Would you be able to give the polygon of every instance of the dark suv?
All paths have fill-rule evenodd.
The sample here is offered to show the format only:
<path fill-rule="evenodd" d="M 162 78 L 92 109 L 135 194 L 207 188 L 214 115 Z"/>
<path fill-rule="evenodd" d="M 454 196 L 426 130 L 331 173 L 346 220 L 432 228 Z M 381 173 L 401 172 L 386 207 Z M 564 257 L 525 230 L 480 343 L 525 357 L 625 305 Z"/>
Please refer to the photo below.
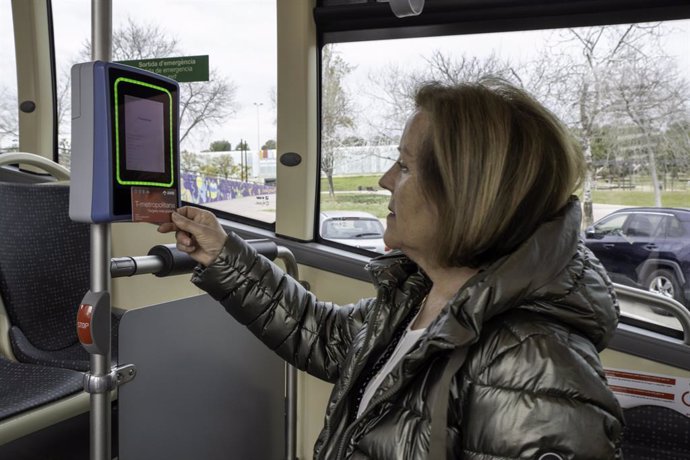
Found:
<path fill-rule="evenodd" d="M 600 260 L 609 273 L 612 281 L 645 289 L 673 298 L 686 306 L 690 306 L 690 209 L 668 208 L 623 208 L 608 215 L 585 230 L 585 243 Z"/>

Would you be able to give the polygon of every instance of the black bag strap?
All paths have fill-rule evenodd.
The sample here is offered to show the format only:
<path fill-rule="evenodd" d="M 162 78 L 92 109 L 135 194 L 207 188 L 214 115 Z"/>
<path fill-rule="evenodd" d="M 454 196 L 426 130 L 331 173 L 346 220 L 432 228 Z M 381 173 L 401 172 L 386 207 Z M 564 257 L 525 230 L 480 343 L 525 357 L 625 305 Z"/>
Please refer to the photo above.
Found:
<path fill-rule="evenodd" d="M 458 371 L 465 361 L 468 350 L 468 346 L 460 346 L 451 353 L 446 364 L 439 383 L 439 389 L 432 408 L 431 424 L 430 443 L 427 460 L 446 460 L 447 417 L 450 386 L 453 377 Z"/>

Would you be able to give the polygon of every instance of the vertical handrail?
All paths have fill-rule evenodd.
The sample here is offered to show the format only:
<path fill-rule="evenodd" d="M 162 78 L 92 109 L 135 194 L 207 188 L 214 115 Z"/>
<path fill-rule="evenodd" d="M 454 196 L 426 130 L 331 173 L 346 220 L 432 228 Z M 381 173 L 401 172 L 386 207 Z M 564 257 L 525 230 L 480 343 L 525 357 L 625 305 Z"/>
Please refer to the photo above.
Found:
<path fill-rule="evenodd" d="M 90 460 L 111 460 L 111 412 L 110 392 L 90 393 Z M 107 223 L 91 224 L 90 241 L 91 245 L 90 276 L 90 289 L 92 293 L 109 292 L 111 284 L 110 269 L 111 249 L 111 226 Z M 91 22 L 92 20 L 91 37 L 92 60 L 110 61 L 112 46 L 112 0 L 92 0 Z M 90 374 L 95 377 L 104 377 L 110 373 L 111 361 L 110 326 L 108 322 L 108 339 L 102 354 L 90 354 Z M 111 305 L 107 305 L 108 311 Z"/>
<path fill-rule="evenodd" d="M 110 391 L 90 393 L 90 456 L 91 460 L 111 460 L 111 410 Z M 91 257 L 90 288 L 91 293 L 109 292 L 111 283 L 110 272 L 110 224 L 92 224 L 90 230 Z M 110 314 L 108 311 L 107 338 L 102 354 L 96 353 L 90 353 L 90 376 L 98 378 L 109 375 L 111 366 L 110 321 Z M 107 309 L 110 310 L 110 305 L 106 305 Z"/>
<path fill-rule="evenodd" d="M 296 460 L 297 422 L 297 368 L 286 364 L 286 456 L 286 460 Z M 296 260 L 292 252 L 288 249 L 278 245 L 277 252 L 277 258 L 281 259 L 285 265 L 287 274 L 296 280 L 299 281 L 298 266 Z"/>
<path fill-rule="evenodd" d="M 92 21 L 91 36 L 92 60 L 110 61 L 112 56 L 112 0 L 92 0 L 91 21 Z"/>

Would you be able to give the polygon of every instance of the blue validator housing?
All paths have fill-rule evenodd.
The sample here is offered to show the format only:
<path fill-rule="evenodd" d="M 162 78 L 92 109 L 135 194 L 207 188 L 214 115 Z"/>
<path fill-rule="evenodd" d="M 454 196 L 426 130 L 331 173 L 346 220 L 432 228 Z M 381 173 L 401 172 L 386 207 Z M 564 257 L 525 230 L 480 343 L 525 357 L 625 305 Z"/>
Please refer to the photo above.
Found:
<path fill-rule="evenodd" d="M 99 223 L 130 220 L 132 214 L 131 187 L 157 187 L 175 190 L 175 196 L 179 198 L 179 85 L 174 80 L 153 73 L 117 63 L 94 61 L 74 65 L 71 70 L 72 86 L 72 133 L 71 156 L 70 218 L 76 222 Z"/>

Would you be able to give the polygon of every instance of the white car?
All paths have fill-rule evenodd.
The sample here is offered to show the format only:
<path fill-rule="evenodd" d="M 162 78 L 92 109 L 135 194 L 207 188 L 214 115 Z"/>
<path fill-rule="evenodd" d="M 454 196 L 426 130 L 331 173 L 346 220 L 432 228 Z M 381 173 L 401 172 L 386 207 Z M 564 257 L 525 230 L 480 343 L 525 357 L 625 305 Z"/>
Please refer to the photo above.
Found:
<path fill-rule="evenodd" d="M 328 211 L 320 213 L 320 221 L 319 232 L 321 237 L 327 240 L 336 242 L 380 253 L 384 253 L 388 251 L 384 243 L 383 238 L 384 228 L 380 220 L 373 215 L 365 212 L 357 211 Z"/>

